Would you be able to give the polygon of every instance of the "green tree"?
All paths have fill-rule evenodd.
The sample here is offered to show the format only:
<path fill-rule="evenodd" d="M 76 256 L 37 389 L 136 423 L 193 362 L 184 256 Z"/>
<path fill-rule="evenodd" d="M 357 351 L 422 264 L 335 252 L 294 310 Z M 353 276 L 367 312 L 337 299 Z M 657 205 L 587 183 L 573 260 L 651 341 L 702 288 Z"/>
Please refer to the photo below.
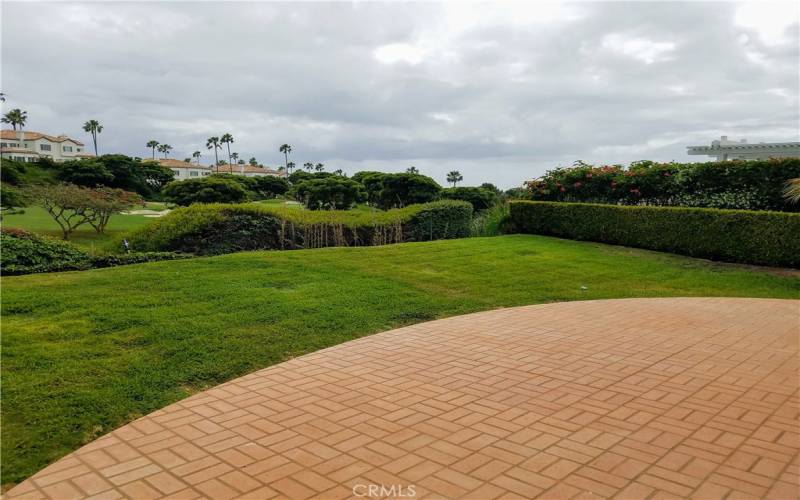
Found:
<path fill-rule="evenodd" d="M 218 173 L 218 168 L 216 168 L 219 164 L 218 149 L 221 149 L 220 141 L 219 137 L 214 136 L 207 139 L 207 149 L 211 149 L 213 148 L 215 156 L 215 168 Z"/>
<path fill-rule="evenodd" d="M 201 154 L 201 151 L 195 151 L 194 153 L 193 151 L 192 157 L 196 159 L 196 162 L 199 166 Z"/>
<path fill-rule="evenodd" d="M 146 145 L 147 147 L 152 149 L 152 159 L 155 159 L 155 155 L 156 149 L 159 145 L 160 144 L 159 142 L 154 140 L 149 140 Z"/>
<path fill-rule="evenodd" d="M 6 123 L 11 125 L 14 131 L 16 131 L 18 126 L 21 132 L 27 120 L 27 112 L 17 108 L 11 110 L 3 115 L 3 116 L 0 120 L 2 123 Z"/>
<path fill-rule="evenodd" d="M 365 195 L 362 184 L 346 178 L 335 176 L 320 178 L 311 178 L 298 183 L 292 190 L 294 197 L 303 203 L 309 210 L 345 210 L 350 208 L 356 203 L 363 200 Z"/>
<path fill-rule="evenodd" d="M 65 183 L 88 187 L 95 187 L 101 185 L 110 185 L 114 180 L 114 176 L 112 172 L 107 169 L 102 161 L 93 158 L 85 160 L 73 161 L 64 162 L 60 167 L 57 174 L 57 178 Z"/>
<path fill-rule="evenodd" d="M 248 164 L 252 166 L 258 166 L 258 162 L 255 157 L 251 157 L 248 161 Z"/>
<path fill-rule="evenodd" d="M 323 172 L 324 170 L 324 164 L 322 163 L 317 163 L 314 167 L 316 172 Z"/>
<path fill-rule="evenodd" d="M 158 151 L 164 154 L 164 158 L 166 159 L 168 158 L 168 154 L 173 148 L 171 145 L 167 144 L 162 144 L 157 147 Z"/>
<path fill-rule="evenodd" d="M 230 156 L 232 164 L 235 163 L 239 163 L 239 154 L 236 152 L 235 152 L 230 155 Z M 240 163 L 244 164 L 244 160 Z"/>
<path fill-rule="evenodd" d="M 227 148 L 228 158 L 228 164 L 232 163 L 230 146 L 234 142 L 234 138 L 233 137 L 230 133 L 226 133 L 220 138 L 220 142 L 224 144 L 226 144 Z"/>
<path fill-rule="evenodd" d="M 259 176 L 247 178 L 250 182 L 249 189 L 262 198 L 273 198 L 278 195 L 282 195 L 289 191 L 289 185 L 286 179 L 270 175 L 268 176 Z"/>
<path fill-rule="evenodd" d="M 441 193 L 442 198 L 449 199 L 466 201 L 472 204 L 474 212 L 485 210 L 495 205 L 498 200 L 498 195 L 493 191 L 480 187 L 455 187 L 451 188 L 443 189 Z"/>
<path fill-rule="evenodd" d="M 375 204 L 382 209 L 388 209 L 433 201 L 438 198 L 441 188 L 432 178 L 417 174 L 396 173 L 392 174 L 385 174 L 381 177 L 371 176 L 365 178 L 364 183 L 376 182 L 377 186 L 373 187 L 371 195 Z M 378 187 L 379 191 L 375 192 Z"/>
<path fill-rule="evenodd" d="M 104 233 L 110 219 L 113 214 L 120 213 L 135 206 L 144 206 L 144 201 L 138 194 L 114 188 L 101 187 L 94 190 L 91 194 L 91 198 L 92 202 L 89 207 L 89 211 L 95 216 L 89 218 L 88 223 L 95 229 L 98 234 Z"/>
<path fill-rule="evenodd" d="M 406 169 L 406 173 L 413 174 L 419 174 L 419 170 L 414 166 L 412 166 Z"/>
<path fill-rule="evenodd" d="M 288 172 L 289 169 L 289 163 L 288 156 L 292 151 L 292 147 L 288 144 L 284 144 L 280 146 L 279 151 L 285 155 L 285 165 Z"/>
<path fill-rule="evenodd" d="M 103 126 L 96 120 L 93 119 L 86 122 L 83 127 L 83 130 L 91 134 L 93 140 L 95 155 L 98 155 L 97 137 L 103 130 Z"/>
<path fill-rule="evenodd" d="M 294 162 L 288 162 L 286 166 L 284 167 L 287 173 L 287 175 L 291 175 L 292 171 L 296 166 Z"/>
<path fill-rule="evenodd" d="M 314 168 L 314 167 L 313 163 L 309 162 L 305 162 L 303 166 L 308 172 L 311 172 Z"/>
<path fill-rule="evenodd" d="M 215 174 L 204 178 L 175 181 L 168 184 L 163 190 L 163 194 L 166 200 L 181 206 L 186 206 L 196 203 L 239 203 L 247 200 L 248 196 L 244 187 L 237 181 L 229 178 L 225 178 Z"/>
<path fill-rule="evenodd" d="M 447 182 L 452 183 L 454 188 L 455 187 L 457 183 L 463 180 L 463 177 L 459 171 L 452 171 L 447 174 Z"/>

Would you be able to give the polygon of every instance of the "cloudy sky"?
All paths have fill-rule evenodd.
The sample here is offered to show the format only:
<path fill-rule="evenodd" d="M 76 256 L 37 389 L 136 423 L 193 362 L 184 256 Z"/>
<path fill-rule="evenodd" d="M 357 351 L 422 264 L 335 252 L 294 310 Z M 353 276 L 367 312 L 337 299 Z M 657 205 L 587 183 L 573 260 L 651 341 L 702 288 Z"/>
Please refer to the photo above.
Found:
<path fill-rule="evenodd" d="M 100 151 L 147 156 L 146 141 L 153 139 L 174 146 L 172 157 L 181 159 L 200 149 L 207 163 L 214 155 L 204 147 L 207 137 L 230 132 L 235 138 L 233 150 L 269 165 L 283 164 L 279 144 L 291 143 L 295 163 L 324 162 L 328 169 L 402 171 L 412 165 L 444 184 L 446 171 L 460 169 L 467 185 L 490 181 L 507 188 L 578 159 L 593 163 L 624 163 L 641 159 L 698 161 L 685 153 L 685 145 L 706 143 L 722 134 L 751 140 L 799 140 L 800 33 L 798 3 L 531 3 L 279 3 L 253 2 L 21 3 L 2 1 L 2 86 L 8 98 L 3 110 L 20 107 L 29 113 L 27 129 L 90 140 L 80 127 L 88 119 L 97 119 L 106 127 L 100 137 Z"/>

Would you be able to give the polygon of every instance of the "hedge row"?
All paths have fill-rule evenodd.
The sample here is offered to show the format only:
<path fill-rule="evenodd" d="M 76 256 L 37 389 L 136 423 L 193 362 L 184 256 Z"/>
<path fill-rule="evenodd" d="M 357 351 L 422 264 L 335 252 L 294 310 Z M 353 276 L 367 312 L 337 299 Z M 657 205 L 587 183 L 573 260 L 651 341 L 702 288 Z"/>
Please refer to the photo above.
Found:
<path fill-rule="evenodd" d="M 510 204 L 511 225 L 515 232 L 549 235 L 572 239 L 593 241 L 648 249 L 730 262 L 775 266 L 800 267 L 800 214 L 779 212 L 672 207 L 625 206 L 555 202 L 515 201 Z"/>
<path fill-rule="evenodd" d="M 61 271 L 82 270 L 140 263 L 185 258 L 189 256 L 166 252 L 133 253 L 129 254 L 97 256 L 91 256 L 67 242 L 37 235 L 24 230 L 4 228 L 0 234 L 0 244 L 2 248 L 0 255 L 0 275 L 17 275 Z"/>
<path fill-rule="evenodd" d="M 178 209 L 146 226 L 132 232 L 127 237 L 133 249 L 139 251 L 170 251 L 209 255 L 251 250 L 316 248 L 332 246 L 369 246 L 393 243 L 467 237 L 470 233 L 472 205 L 461 201 L 440 201 L 385 211 L 311 211 L 254 204 L 200 204 Z"/>

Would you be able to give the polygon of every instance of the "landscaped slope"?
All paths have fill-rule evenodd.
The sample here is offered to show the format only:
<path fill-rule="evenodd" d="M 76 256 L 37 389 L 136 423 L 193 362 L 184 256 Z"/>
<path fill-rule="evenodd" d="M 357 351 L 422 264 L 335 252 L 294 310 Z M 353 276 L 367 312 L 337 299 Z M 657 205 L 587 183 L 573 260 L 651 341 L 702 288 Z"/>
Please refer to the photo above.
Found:
<path fill-rule="evenodd" d="M 404 324 L 474 311 L 548 301 L 651 296 L 739 296 L 793 298 L 800 296 L 800 279 L 639 250 L 536 236 L 519 235 L 372 247 L 250 253 L 77 272 L 3 278 L 2 316 L 3 422 L 3 483 L 16 482 L 100 434 L 200 389 L 291 357 Z"/>

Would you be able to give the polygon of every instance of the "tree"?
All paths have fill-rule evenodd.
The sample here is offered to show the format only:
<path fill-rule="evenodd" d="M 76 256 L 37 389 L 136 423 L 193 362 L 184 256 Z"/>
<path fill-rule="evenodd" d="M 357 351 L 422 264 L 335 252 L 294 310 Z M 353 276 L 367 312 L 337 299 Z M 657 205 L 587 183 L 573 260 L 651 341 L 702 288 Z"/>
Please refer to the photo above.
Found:
<path fill-rule="evenodd" d="M 413 174 L 419 174 L 419 170 L 414 166 L 412 166 L 406 169 L 406 173 Z"/>
<path fill-rule="evenodd" d="M 186 206 L 196 203 L 237 203 L 247 200 L 247 192 L 243 186 L 235 180 L 215 174 L 204 178 L 192 179 L 170 182 L 163 190 L 163 194 L 166 200 L 179 205 Z"/>
<path fill-rule="evenodd" d="M 386 209 L 434 201 L 439 195 L 441 188 L 432 178 L 417 174 L 396 173 L 392 174 L 383 174 L 383 178 L 367 177 L 364 181 L 379 180 L 380 189 L 375 197 L 374 201 L 379 208 Z"/>
<path fill-rule="evenodd" d="M 57 174 L 57 178 L 65 183 L 88 187 L 95 187 L 101 185 L 110 185 L 114 180 L 114 176 L 112 172 L 107 169 L 103 162 L 96 159 L 86 159 L 88 160 L 68 161 L 63 163 L 59 169 Z"/>
<path fill-rule="evenodd" d="M 218 153 L 218 149 L 221 149 L 220 143 L 220 139 L 214 136 L 207 139 L 207 149 L 211 149 L 213 148 L 215 156 L 215 166 L 219 165 Z M 216 170 L 218 173 L 218 168 Z"/>
<path fill-rule="evenodd" d="M 164 158 L 167 159 L 168 155 L 168 153 L 174 148 L 170 145 L 168 144 L 162 144 L 158 146 L 158 151 L 164 154 Z"/>
<path fill-rule="evenodd" d="M 201 152 L 199 151 L 195 151 L 194 153 L 193 151 L 192 157 L 196 159 L 196 163 L 199 165 L 201 154 Z"/>
<path fill-rule="evenodd" d="M 294 162 L 288 162 L 286 165 L 285 169 L 289 175 L 290 175 L 292 171 L 296 166 Z"/>
<path fill-rule="evenodd" d="M 232 165 L 234 163 L 238 163 L 239 155 L 237 152 L 235 152 L 230 155 Z M 244 163 L 242 160 L 242 164 Z"/>
<path fill-rule="evenodd" d="M 459 171 L 452 171 L 447 174 L 447 182 L 452 183 L 453 183 L 453 187 L 455 187 L 457 183 L 463 180 L 463 177 Z"/>
<path fill-rule="evenodd" d="M 110 219 L 113 214 L 120 213 L 137 205 L 144 206 L 144 201 L 138 194 L 118 189 L 102 187 L 94 190 L 90 195 L 93 201 L 88 210 L 95 216 L 88 219 L 87 222 L 95 229 L 98 234 L 103 234 Z"/>
<path fill-rule="evenodd" d="M 354 204 L 364 199 L 363 186 L 355 181 L 341 177 L 330 176 L 328 177 L 307 179 L 297 184 L 292 190 L 295 198 L 301 201 L 309 210 L 343 210 L 351 208 Z"/>
<path fill-rule="evenodd" d="M 220 138 L 220 142 L 224 144 L 226 144 L 227 148 L 228 156 L 228 163 L 232 163 L 231 159 L 231 155 L 230 146 L 234 141 L 234 139 L 232 135 L 228 133 L 226 133 Z"/>
<path fill-rule="evenodd" d="M 342 169 L 338 169 L 334 171 L 333 170 L 333 174 L 339 176 L 344 176 L 344 173 Z"/>
<path fill-rule="evenodd" d="M 152 159 L 155 159 L 155 155 L 156 149 L 159 145 L 160 144 L 159 142 L 154 140 L 149 140 L 146 145 L 147 147 L 152 149 Z"/>
<path fill-rule="evenodd" d="M 102 132 L 103 126 L 96 120 L 93 119 L 86 122 L 83 127 L 83 130 L 91 134 L 93 141 L 94 145 L 95 155 L 98 155 L 97 139 L 97 135 Z"/>
<path fill-rule="evenodd" d="M 485 189 L 494 193 L 498 196 L 499 196 L 503 194 L 502 190 L 501 190 L 491 183 L 483 183 L 478 187 Z"/>
<path fill-rule="evenodd" d="M 322 163 L 317 163 L 314 167 L 317 172 L 321 172 L 324 171 L 324 164 Z"/>
<path fill-rule="evenodd" d="M 472 204 L 474 212 L 487 209 L 495 205 L 498 200 L 498 195 L 493 191 L 480 187 L 455 187 L 441 190 L 441 196 L 446 199 L 450 199 L 466 201 Z"/>
<path fill-rule="evenodd" d="M 248 164 L 252 166 L 258 166 L 258 163 L 255 157 L 251 157 L 248 161 Z"/>
<path fill-rule="evenodd" d="M 17 108 L 11 110 L 4 115 L 0 120 L 2 123 L 6 123 L 12 126 L 14 131 L 16 131 L 18 126 L 21 132 L 27 120 L 27 112 Z"/>
<path fill-rule="evenodd" d="M 259 176 L 247 178 L 250 183 L 249 188 L 262 198 L 274 198 L 275 196 L 285 194 L 289 189 L 289 185 L 286 179 L 269 175 L 271 176 Z"/>
<path fill-rule="evenodd" d="M 288 144 L 284 144 L 280 146 L 279 151 L 285 155 L 285 165 L 287 169 L 288 171 L 289 169 L 289 165 L 288 156 L 292 151 L 292 147 Z"/>
<path fill-rule="evenodd" d="M 303 166 L 308 172 L 311 172 L 314 168 L 314 167 L 313 163 L 309 162 L 305 162 Z"/>

